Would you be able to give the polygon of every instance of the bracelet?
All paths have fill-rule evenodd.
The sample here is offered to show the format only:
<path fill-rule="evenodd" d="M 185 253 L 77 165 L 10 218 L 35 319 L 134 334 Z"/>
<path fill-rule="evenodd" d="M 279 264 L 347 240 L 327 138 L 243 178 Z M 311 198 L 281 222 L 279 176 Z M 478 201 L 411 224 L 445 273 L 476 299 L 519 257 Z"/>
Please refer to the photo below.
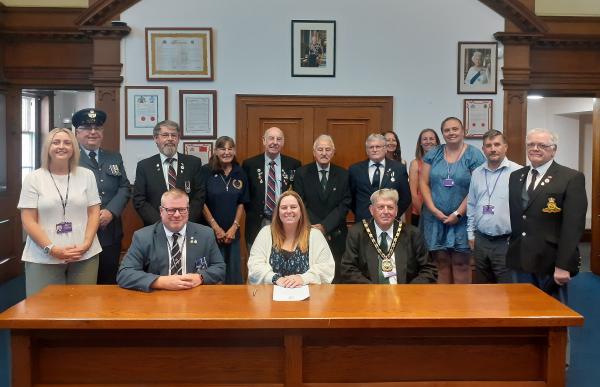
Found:
<path fill-rule="evenodd" d="M 457 211 L 454 211 L 454 215 L 459 219 L 463 216 Z"/>
<path fill-rule="evenodd" d="M 239 228 L 240 227 L 240 223 L 236 220 L 235 219 L 233 223 Z"/>

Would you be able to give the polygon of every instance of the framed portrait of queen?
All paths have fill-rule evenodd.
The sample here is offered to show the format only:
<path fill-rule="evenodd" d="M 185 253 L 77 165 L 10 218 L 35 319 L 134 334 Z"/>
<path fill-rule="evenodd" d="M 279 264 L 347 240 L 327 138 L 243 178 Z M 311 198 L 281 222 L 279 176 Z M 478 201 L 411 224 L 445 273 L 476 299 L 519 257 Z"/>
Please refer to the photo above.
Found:
<path fill-rule="evenodd" d="M 497 42 L 458 42 L 458 59 L 457 94 L 497 94 Z"/>

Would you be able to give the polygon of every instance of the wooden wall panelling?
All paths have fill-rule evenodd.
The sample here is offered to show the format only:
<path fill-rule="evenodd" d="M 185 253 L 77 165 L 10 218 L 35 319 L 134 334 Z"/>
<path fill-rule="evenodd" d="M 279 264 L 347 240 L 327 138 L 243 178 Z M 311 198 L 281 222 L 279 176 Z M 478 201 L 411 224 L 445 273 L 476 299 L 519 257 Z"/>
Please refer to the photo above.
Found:
<path fill-rule="evenodd" d="M 593 162 L 592 172 L 593 178 L 591 203 L 587 204 L 592 206 L 592 210 L 591 214 L 592 218 L 592 230 L 596 230 L 595 235 L 592 232 L 591 245 L 591 258 L 590 256 L 591 271 L 600 275 L 600 239 L 598 236 L 600 228 L 600 184 L 597 182 L 600 182 L 600 93 L 598 91 L 594 105 L 592 122 L 593 132 L 593 155 L 592 164 Z"/>

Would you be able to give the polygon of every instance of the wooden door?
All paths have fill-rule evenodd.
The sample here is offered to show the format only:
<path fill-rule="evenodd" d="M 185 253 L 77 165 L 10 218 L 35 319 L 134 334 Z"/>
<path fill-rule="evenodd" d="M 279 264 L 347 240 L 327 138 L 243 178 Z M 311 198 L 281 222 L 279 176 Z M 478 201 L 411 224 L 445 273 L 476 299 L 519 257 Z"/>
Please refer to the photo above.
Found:
<path fill-rule="evenodd" d="M 346 168 L 350 165 L 366 158 L 364 142 L 369 133 L 392 130 L 393 97 L 336 97 L 236 95 L 236 137 L 238 161 L 263 152 L 262 137 L 265 130 L 273 126 L 281 128 L 285 135 L 284 154 L 297 158 L 304 164 L 313 162 L 312 147 L 315 138 L 321 134 L 328 134 L 333 137 L 336 147 L 335 163 Z"/>

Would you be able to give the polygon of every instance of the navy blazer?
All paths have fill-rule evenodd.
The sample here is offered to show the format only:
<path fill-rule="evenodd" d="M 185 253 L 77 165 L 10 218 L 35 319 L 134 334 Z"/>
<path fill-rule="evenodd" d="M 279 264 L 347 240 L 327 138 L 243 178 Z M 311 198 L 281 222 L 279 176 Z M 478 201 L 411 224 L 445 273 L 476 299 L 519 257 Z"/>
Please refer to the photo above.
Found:
<path fill-rule="evenodd" d="M 140 161 L 137 166 L 136 173 L 136 178 L 134 183 L 133 202 L 135 208 L 142 219 L 145 225 L 150 225 L 155 223 L 160 220 L 160 214 L 159 210 L 161 197 L 163 193 L 167 191 L 167 187 L 164 175 L 163 168 L 159 153 L 149 158 Z M 178 153 L 178 167 L 176 183 L 176 187 L 187 192 L 190 200 L 190 211 L 189 220 L 192 222 L 200 222 L 205 199 L 205 186 L 201 169 L 201 160 L 195 156 Z"/>
<path fill-rule="evenodd" d="M 252 244 L 261 228 L 265 203 L 265 186 L 268 172 L 265 173 L 265 154 L 261 153 L 244 161 L 242 167 L 248 179 L 250 201 L 245 204 L 246 215 L 245 232 L 245 237 L 246 243 Z M 288 177 L 287 179 L 282 175 L 281 188 L 281 192 L 285 191 L 292 185 L 295 175 L 295 171 L 301 164 L 299 160 L 281 154 L 281 168 Z"/>
<path fill-rule="evenodd" d="M 509 181 L 509 198 L 511 225 L 511 234 L 509 248 L 507 254 L 507 266 L 515 270 L 542 275 L 553 274 L 555 266 L 568 271 L 574 276 L 579 270 L 580 256 L 578 245 L 584 232 L 587 207 L 584 175 L 580 172 L 552 162 L 546 173 L 541 179 L 527 204 L 523 206 L 523 195 L 530 166 L 527 166 L 511 173 Z"/>
<path fill-rule="evenodd" d="M 131 195 L 130 190 L 130 183 L 126 175 L 121 154 L 117 152 L 112 152 L 101 149 L 97 150 L 98 155 L 99 167 L 95 168 L 91 160 L 82 148 L 79 165 L 91 170 L 95 176 L 101 202 L 101 208 L 106 209 L 112 213 L 114 219 L 104 228 L 99 228 L 97 235 L 102 246 L 108 246 L 121 243 L 123 232 L 121 217 L 123 211 Z"/>
<path fill-rule="evenodd" d="M 117 276 L 117 283 L 124 288 L 140 290 L 148 292 L 152 290 L 150 286 L 159 276 L 169 275 L 169 261 L 168 242 L 162 221 L 146 227 L 134 232 L 132 243 L 127 253 L 122 260 Z M 186 273 L 197 273 L 202 275 L 204 284 L 216 284 L 225 281 L 225 264 L 215 239 L 214 232 L 208 227 L 188 221 L 186 231 Z"/>
<path fill-rule="evenodd" d="M 376 191 L 371 185 L 369 178 L 368 169 L 369 159 L 353 164 L 349 169 L 349 176 L 350 188 L 352 195 L 352 210 L 356 217 L 356 222 L 372 217 L 369 211 L 370 199 L 371 194 Z M 385 170 L 382 174 L 380 188 L 387 188 L 394 189 L 399 193 L 398 208 L 398 218 L 407 210 L 411 202 L 411 197 L 406 166 L 399 162 L 386 158 L 385 161 Z"/>

